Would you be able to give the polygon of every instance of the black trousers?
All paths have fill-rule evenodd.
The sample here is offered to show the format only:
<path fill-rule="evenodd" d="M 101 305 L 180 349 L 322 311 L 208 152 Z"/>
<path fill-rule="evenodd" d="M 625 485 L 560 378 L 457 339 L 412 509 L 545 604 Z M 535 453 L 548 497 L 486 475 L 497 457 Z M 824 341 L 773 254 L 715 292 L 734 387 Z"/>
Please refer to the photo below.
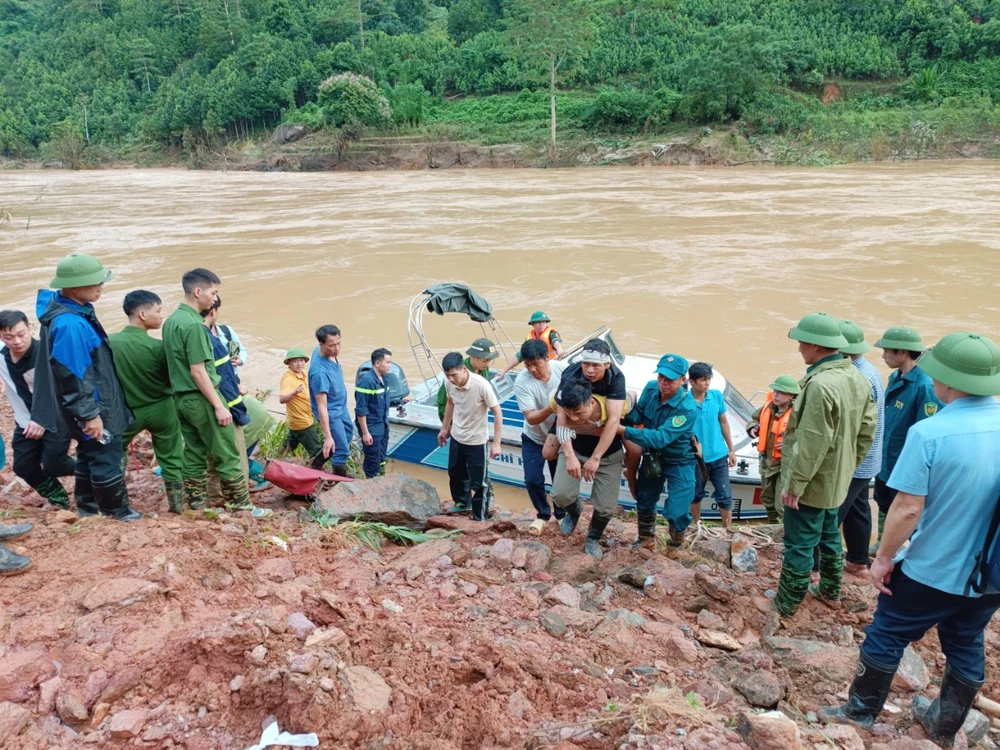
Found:
<path fill-rule="evenodd" d="M 47 430 L 41 439 L 30 439 L 25 436 L 22 428 L 18 426 L 14 430 L 12 446 L 14 455 L 13 464 L 13 472 L 33 488 L 37 487 L 50 477 L 71 476 L 75 470 L 75 460 L 67 454 L 71 438 Z"/>
<path fill-rule="evenodd" d="M 109 487 L 123 481 L 124 477 L 122 465 L 123 444 L 121 435 L 116 435 L 111 437 L 108 443 L 104 444 L 92 439 L 79 439 L 77 446 L 77 460 L 75 473 L 78 478 L 89 479 L 92 486 L 100 488 Z"/>
<path fill-rule="evenodd" d="M 888 487 L 881 479 L 875 478 L 874 499 L 881 513 L 888 513 L 892 503 L 894 501 L 897 491 Z"/>
<path fill-rule="evenodd" d="M 846 546 L 846 561 L 868 566 L 870 560 L 868 553 L 872 526 L 869 502 L 869 485 L 872 479 L 860 479 L 856 478 L 851 480 L 845 500 L 838 510 L 838 525 L 841 526 Z M 819 570 L 819 552 L 818 547 L 815 554 L 814 570 Z"/>
<path fill-rule="evenodd" d="M 471 494 L 473 516 L 473 520 L 486 520 L 489 509 L 484 507 L 487 459 L 487 444 L 465 445 L 452 438 L 449 445 L 449 486 L 453 503 L 458 506 L 468 503 L 463 486 L 467 480 Z"/>

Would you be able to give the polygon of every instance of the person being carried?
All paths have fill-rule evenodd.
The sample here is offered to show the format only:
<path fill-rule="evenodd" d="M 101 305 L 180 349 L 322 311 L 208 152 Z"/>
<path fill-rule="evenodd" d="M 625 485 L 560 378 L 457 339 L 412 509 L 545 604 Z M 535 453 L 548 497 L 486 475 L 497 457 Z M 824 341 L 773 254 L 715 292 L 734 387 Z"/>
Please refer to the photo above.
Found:
<path fill-rule="evenodd" d="M 363 470 L 367 479 L 385 474 L 386 459 L 388 447 L 390 394 L 385 378 L 391 369 L 392 353 L 388 349 L 380 348 L 373 351 L 371 355 L 371 369 L 365 373 L 355 387 L 355 416 L 362 439 L 364 457 Z"/>
<path fill-rule="evenodd" d="M 560 335 L 551 325 L 549 316 L 544 311 L 536 311 L 531 316 L 529 320 L 530 329 L 525 341 L 539 341 L 546 346 L 548 360 L 562 359 L 565 354 Z M 499 376 L 501 379 L 524 360 L 519 350 L 501 372 Z"/>
<path fill-rule="evenodd" d="M 310 359 L 301 347 L 293 347 L 286 353 L 284 361 L 289 369 L 281 377 L 279 403 L 286 406 L 286 419 L 288 430 L 287 449 L 293 453 L 300 444 L 309 456 L 312 468 L 320 469 L 324 461 L 322 433 L 312 411 L 308 378 L 305 373 L 305 367 Z"/>
<path fill-rule="evenodd" d="M 726 411 L 725 399 L 721 391 L 710 388 L 713 375 L 712 365 L 697 361 L 690 366 L 688 374 L 691 390 L 698 414 L 695 424 L 694 434 L 699 443 L 708 476 L 707 480 L 701 471 L 696 472 L 696 489 L 690 512 L 694 525 L 700 521 L 702 500 L 707 496 L 707 481 L 711 481 L 714 489 L 713 498 L 719 510 L 723 528 L 728 531 L 732 522 L 732 493 L 729 470 L 736 465 L 736 455 Z"/>
<path fill-rule="evenodd" d="M 61 260 L 50 286 L 58 291 L 39 291 L 37 305 L 41 324 L 32 410 L 32 419 L 48 431 L 72 436 L 77 442 L 74 497 L 79 515 L 103 514 L 122 521 L 141 519 L 142 514 L 131 509 L 122 464 L 122 435 L 132 422 L 133 417 L 115 371 L 113 354 L 103 328 L 97 319 L 93 304 L 102 296 L 104 283 L 114 277 L 95 257 L 74 253 Z"/>
<path fill-rule="evenodd" d="M 458 506 L 463 500 L 464 482 L 469 479 L 471 494 L 472 518 L 475 522 L 489 520 L 489 510 L 486 492 L 488 464 L 487 458 L 497 458 L 501 453 L 503 417 L 497 398 L 492 386 L 482 377 L 469 371 L 459 353 L 452 352 L 443 357 L 442 368 L 446 379 L 447 401 L 445 413 L 437 443 L 442 447 L 451 439 L 448 464 L 449 482 L 453 503 Z M 493 439 L 489 444 L 488 414 L 491 410 L 494 416 Z"/>
<path fill-rule="evenodd" d="M 747 433 L 752 438 L 758 440 L 757 447 L 759 454 L 759 473 L 761 480 L 761 491 L 760 500 L 766 511 L 768 524 L 777 524 L 782 522 L 784 515 L 784 507 L 780 500 L 780 480 L 782 449 L 785 434 L 790 417 L 793 401 L 800 392 L 799 382 L 789 375 L 780 375 L 769 386 L 770 390 L 764 404 L 755 410 L 747 427 Z"/>
<path fill-rule="evenodd" d="M 32 398 L 35 381 L 36 359 L 39 349 L 37 340 L 32 337 L 27 316 L 20 310 L 5 310 L 0 313 L 0 353 L 0 392 L 5 394 L 14 412 L 15 424 L 12 445 L 14 473 L 52 505 L 61 508 L 69 508 L 69 495 L 57 477 L 75 474 L 75 460 L 68 455 L 70 436 L 46 430 L 31 418 Z"/>
<path fill-rule="evenodd" d="M 160 468 L 170 512 L 178 514 L 183 511 L 183 465 L 184 447 L 166 363 L 163 342 L 149 335 L 148 331 L 161 329 L 163 321 L 160 296 L 145 290 L 135 290 L 127 294 L 123 303 L 123 310 L 129 322 L 120 332 L 109 335 L 109 343 L 114 354 L 115 369 L 125 394 L 125 399 L 136 418 L 122 436 L 124 449 L 123 460 L 127 460 L 128 447 L 134 437 L 144 430 L 149 432 L 158 464 Z"/>
<path fill-rule="evenodd" d="M 321 454 L 324 460 L 330 459 L 334 475 L 350 477 L 348 462 L 350 458 L 350 442 L 353 437 L 353 425 L 347 406 L 347 392 L 339 359 L 342 342 L 341 330 L 336 326 L 329 323 L 317 329 L 316 334 L 318 345 L 314 350 L 309 370 L 309 386 L 312 410 L 320 425 L 324 439 Z"/>

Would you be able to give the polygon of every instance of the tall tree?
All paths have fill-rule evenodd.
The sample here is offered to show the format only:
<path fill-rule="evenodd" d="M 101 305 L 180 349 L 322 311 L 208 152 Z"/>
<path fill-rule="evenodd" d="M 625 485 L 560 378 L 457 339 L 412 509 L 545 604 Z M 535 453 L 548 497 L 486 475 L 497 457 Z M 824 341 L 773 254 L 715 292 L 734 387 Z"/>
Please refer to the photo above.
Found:
<path fill-rule="evenodd" d="M 556 88 L 586 51 L 589 42 L 596 30 L 594 17 L 595 3 L 587 0 L 511 0 L 508 5 L 507 32 L 512 55 L 523 60 L 530 67 L 535 68 L 548 79 L 550 102 L 550 155 L 556 157 Z"/>

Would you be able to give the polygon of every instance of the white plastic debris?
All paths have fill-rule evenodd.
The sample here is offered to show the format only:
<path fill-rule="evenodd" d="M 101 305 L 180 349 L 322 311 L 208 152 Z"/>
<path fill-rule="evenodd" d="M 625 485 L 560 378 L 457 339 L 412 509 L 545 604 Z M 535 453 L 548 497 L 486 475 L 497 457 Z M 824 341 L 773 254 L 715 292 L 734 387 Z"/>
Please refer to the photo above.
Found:
<path fill-rule="evenodd" d="M 396 603 L 389 599 L 382 600 L 382 605 L 386 610 L 397 613 L 400 613 L 404 611 L 404 608 Z"/>
<path fill-rule="evenodd" d="M 282 538 L 275 536 L 270 536 L 266 538 L 269 542 L 281 548 L 282 550 L 287 551 L 288 547 L 287 543 Z"/>
<path fill-rule="evenodd" d="M 319 737 L 314 733 L 294 735 L 281 731 L 277 722 L 273 722 L 264 729 L 259 743 L 248 748 L 248 750 L 263 750 L 269 747 L 319 747 Z"/>

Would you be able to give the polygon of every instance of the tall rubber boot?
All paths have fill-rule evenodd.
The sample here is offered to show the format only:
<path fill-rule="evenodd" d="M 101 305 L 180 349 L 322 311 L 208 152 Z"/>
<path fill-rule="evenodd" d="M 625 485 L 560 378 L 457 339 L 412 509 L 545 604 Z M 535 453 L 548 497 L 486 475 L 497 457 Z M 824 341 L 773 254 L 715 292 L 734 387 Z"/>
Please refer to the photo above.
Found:
<path fill-rule="evenodd" d="M 589 527 L 585 542 L 585 553 L 600 561 L 603 557 L 603 552 L 600 546 L 600 540 L 610 520 L 610 516 L 602 516 L 595 512 L 591 518 Z"/>
<path fill-rule="evenodd" d="M 353 476 L 350 472 L 348 465 L 344 464 L 337 465 L 332 465 L 332 473 L 338 476 L 349 478 L 353 478 Z"/>
<path fill-rule="evenodd" d="M 130 508 L 127 489 L 124 477 L 120 477 L 118 481 L 102 486 L 95 485 L 93 489 L 99 507 L 102 514 L 120 521 L 128 522 L 142 518 L 143 514 Z"/>
<path fill-rule="evenodd" d="M 671 526 L 669 532 L 669 546 L 676 548 L 679 548 L 683 546 L 686 538 L 686 529 L 682 530 L 677 530 Z"/>
<path fill-rule="evenodd" d="M 808 592 L 820 600 L 828 602 L 839 602 L 843 572 L 843 559 L 841 555 L 819 554 L 819 565 L 820 581 L 818 585 L 809 584 Z"/>
<path fill-rule="evenodd" d="M 183 480 L 164 480 L 165 493 L 167 497 L 169 512 L 179 514 L 183 513 L 184 499 L 184 484 Z"/>
<path fill-rule="evenodd" d="M 827 722 L 856 725 L 865 729 L 870 729 L 881 711 L 889 694 L 896 669 L 875 662 L 867 657 L 864 651 L 860 651 L 856 675 L 849 689 L 847 701 L 840 706 L 820 708 L 820 717 Z"/>
<path fill-rule="evenodd" d="M 195 510 L 201 510 L 206 506 L 208 490 L 208 481 L 207 476 L 192 478 L 185 478 L 183 481 L 183 492 L 184 500 L 190 509 Z"/>
<path fill-rule="evenodd" d="M 27 557 L 15 553 L 0 545 L 0 576 L 5 576 L 14 575 L 25 572 L 31 565 L 31 559 Z"/>
<path fill-rule="evenodd" d="M 74 497 L 78 516 L 83 517 L 93 516 L 100 513 L 100 509 L 94 495 L 94 491 L 89 476 L 75 474 Z"/>
<path fill-rule="evenodd" d="M 253 510 L 254 508 L 249 496 L 248 486 L 246 481 L 242 475 L 237 477 L 228 479 L 220 477 L 221 490 L 226 508 L 232 510 Z"/>
<path fill-rule="evenodd" d="M 811 571 L 794 571 L 783 565 L 781 571 L 777 594 L 774 600 L 776 608 L 781 615 L 790 617 L 794 615 L 806 595 L 810 581 Z"/>
<path fill-rule="evenodd" d="M 921 696 L 914 698 L 912 708 L 914 716 L 926 730 L 931 740 L 944 747 L 952 747 L 957 733 L 964 723 L 975 698 L 984 682 L 971 680 L 946 667 L 938 698 L 933 701 Z"/>
<path fill-rule="evenodd" d="M 632 544 L 633 549 L 643 549 L 656 552 L 656 514 L 654 510 L 650 512 L 637 512 L 638 528 L 638 535 L 636 541 Z"/>
<path fill-rule="evenodd" d="M 566 514 L 560 522 L 560 530 L 563 535 L 571 535 L 574 531 L 582 513 L 583 507 L 582 499 L 578 498 L 574 504 L 566 508 Z"/>
<path fill-rule="evenodd" d="M 49 504 L 64 509 L 70 509 L 69 495 L 60 481 L 54 477 L 48 477 L 33 489 L 40 495 L 46 499 Z"/>
<path fill-rule="evenodd" d="M 21 537 L 31 532 L 34 527 L 32 523 L 28 522 L 23 522 L 17 524 L 0 526 L 0 540 L 5 541 Z"/>

